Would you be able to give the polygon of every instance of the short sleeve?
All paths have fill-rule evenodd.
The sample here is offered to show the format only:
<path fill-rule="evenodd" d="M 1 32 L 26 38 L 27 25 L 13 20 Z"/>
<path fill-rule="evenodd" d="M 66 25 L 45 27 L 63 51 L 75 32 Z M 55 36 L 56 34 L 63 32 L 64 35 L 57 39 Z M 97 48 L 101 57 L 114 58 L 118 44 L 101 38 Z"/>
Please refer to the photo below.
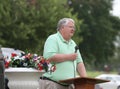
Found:
<path fill-rule="evenodd" d="M 57 43 L 57 39 L 54 35 L 50 35 L 52 36 L 49 36 L 45 43 L 44 48 L 43 54 L 44 58 L 48 59 L 49 58 L 56 54 L 58 51 Z"/>
<path fill-rule="evenodd" d="M 82 62 L 83 62 L 79 49 L 78 51 L 77 54 L 78 52 L 77 63 Z"/>

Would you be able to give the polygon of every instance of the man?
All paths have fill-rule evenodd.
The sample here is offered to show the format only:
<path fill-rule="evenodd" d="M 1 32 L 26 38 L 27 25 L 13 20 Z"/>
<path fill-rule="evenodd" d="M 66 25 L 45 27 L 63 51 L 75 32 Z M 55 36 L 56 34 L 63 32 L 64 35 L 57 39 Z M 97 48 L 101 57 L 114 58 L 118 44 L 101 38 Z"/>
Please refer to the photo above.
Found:
<path fill-rule="evenodd" d="M 76 77 L 76 71 L 81 77 L 85 77 L 87 76 L 84 64 L 80 54 L 79 50 L 75 49 L 76 43 L 70 38 L 74 35 L 75 31 L 75 23 L 73 19 L 69 18 L 62 18 L 58 23 L 57 29 L 57 33 L 49 36 L 46 41 L 44 46 L 44 50 L 43 54 L 44 58 L 48 60 L 57 67 L 55 71 L 51 73 L 52 72 L 46 72 L 40 80 L 40 89 L 73 89 L 70 85 L 66 84 L 61 84 L 60 85 L 59 80 L 62 80 Z"/>

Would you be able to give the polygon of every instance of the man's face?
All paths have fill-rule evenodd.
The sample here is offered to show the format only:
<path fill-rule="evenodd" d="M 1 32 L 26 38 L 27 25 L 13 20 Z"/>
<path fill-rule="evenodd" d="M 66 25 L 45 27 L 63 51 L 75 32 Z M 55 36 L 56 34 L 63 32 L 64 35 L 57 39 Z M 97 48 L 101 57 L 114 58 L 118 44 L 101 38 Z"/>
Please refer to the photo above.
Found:
<path fill-rule="evenodd" d="M 70 21 L 69 23 L 68 21 L 68 24 L 64 26 L 63 27 L 62 31 L 63 35 L 64 38 L 68 40 L 74 35 L 75 29 L 74 23 Z"/>

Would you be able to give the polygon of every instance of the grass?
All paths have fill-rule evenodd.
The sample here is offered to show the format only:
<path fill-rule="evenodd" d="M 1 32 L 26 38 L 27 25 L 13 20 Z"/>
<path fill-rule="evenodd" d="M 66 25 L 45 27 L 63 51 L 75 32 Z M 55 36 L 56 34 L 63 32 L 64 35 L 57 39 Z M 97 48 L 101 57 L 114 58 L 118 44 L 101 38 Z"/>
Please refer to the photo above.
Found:
<path fill-rule="evenodd" d="M 93 78 L 101 74 L 107 74 L 105 73 L 110 74 L 119 74 L 115 71 L 108 72 L 100 71 L 87 71 L 88 78 L 89 77 Z"/>

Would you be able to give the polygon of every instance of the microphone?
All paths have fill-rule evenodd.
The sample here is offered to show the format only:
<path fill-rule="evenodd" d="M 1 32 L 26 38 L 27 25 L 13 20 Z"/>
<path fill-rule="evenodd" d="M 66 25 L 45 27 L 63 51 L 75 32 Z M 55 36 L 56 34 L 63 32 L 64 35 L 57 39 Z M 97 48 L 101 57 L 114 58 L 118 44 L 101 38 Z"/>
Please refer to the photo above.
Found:
<path fill-rule="evenodd" d="M 75 49 L 75 54 L 79 48 L 76 44 Z"/>

